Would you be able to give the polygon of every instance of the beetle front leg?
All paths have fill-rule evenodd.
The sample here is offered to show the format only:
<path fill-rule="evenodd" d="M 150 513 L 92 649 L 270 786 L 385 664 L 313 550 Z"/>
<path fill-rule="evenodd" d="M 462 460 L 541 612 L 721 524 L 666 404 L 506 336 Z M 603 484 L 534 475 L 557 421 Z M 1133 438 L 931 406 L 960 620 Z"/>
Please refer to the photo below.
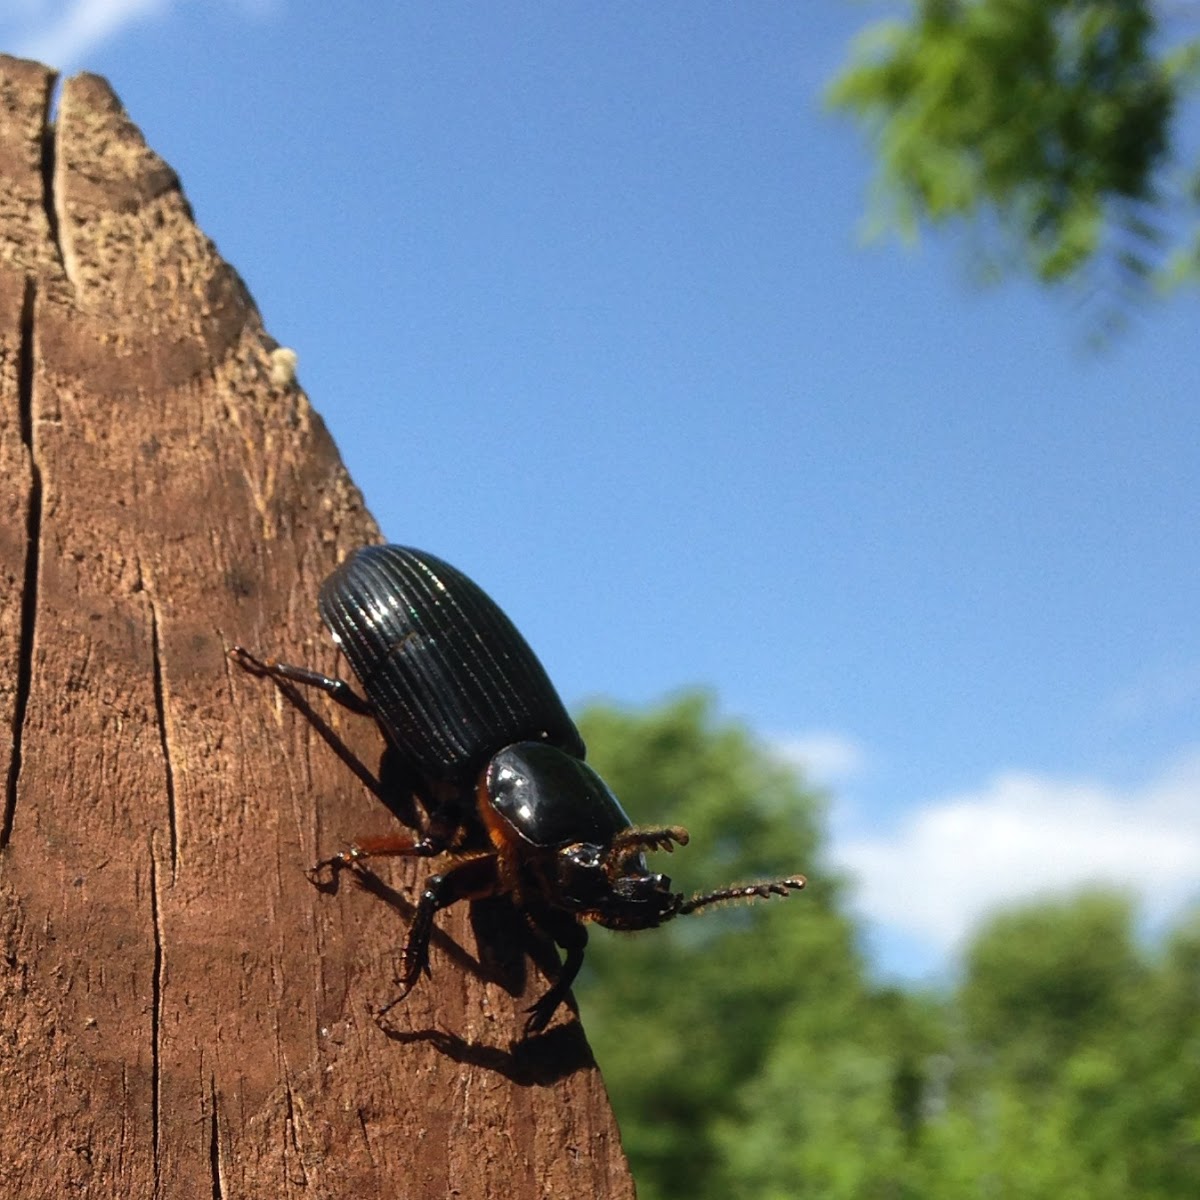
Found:
<path fill-rule="evenodd" d="M 586 927 L 580 922 L 572 918 L 554 921 L 553 928 L 545 929 L 567 953 L 555 983 L 527 1010 L 529 1014 L 524 1031 L 526 1036 L 539 1032 L 546 1027 L 557 1009 L 565 999 L 582 966 L 588 935 Z"/>
<path fill-rule="evenodd" d="M 623 830 L 614 836 L 610 845 L 611 850 L 623 853 L 636 849 L 655 851 L 658 850 L 673 851 L 674 844 L 687 845 L 690 839 L 687 830 L 679 826 L 648 828 L 631 827 Z"/>
<path fill-rule="evenodd" d="M 500 889 L 496 854 L 483 853 L 457 864 L 445 872 L 428 877 L 401 955 L 399 976 L 397 980 L 400 993 L 377 1014 L 378 1021 L 407 996 L 422 974 L 429 975 L 429 945 L 432 934 L 434 918 L 438 911 L 460 901 L 482 899 L 496 894 Z"/>
<path fill-rule="evenodd" d="M 675 844 L 686 845 L 689 840 L 689 833 L 681 826 L 647 828 L 629 827 L 615 835 L 604 857 L 604 868 L 606 875 L 611 879 L 622 873 L 630 858 L 643 851 L 673 851 Z"/>

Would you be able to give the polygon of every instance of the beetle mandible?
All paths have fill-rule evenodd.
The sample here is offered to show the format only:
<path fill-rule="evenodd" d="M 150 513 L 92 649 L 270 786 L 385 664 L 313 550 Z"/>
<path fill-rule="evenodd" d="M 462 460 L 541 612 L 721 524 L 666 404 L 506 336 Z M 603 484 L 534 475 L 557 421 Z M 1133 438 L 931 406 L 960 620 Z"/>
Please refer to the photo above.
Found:
<path fill-rule="evenodd" d="M 240 646 L 229 651 L 232 658 L 252 674 L 316 687 L 353 712 L 374 718 L 426 815 L 420 830 L 361 840 L 313 869 L 333 871 L 379 856 L 447 857 L 451 865 L 426 880 L 401 957 L 396 1004 L 429 969 L 429 944 L 436 912 L 458 901 L 508 894 L 534 927 L 553 939 L 567 954 L 557 980 L 529 1010 L 525 1034 L 542 1030 L 565 998 L 582 964 L 588 921 L 619 930 L 644 930 L 725 900 L 783 895 L 805 886 L 800 875 L 686 897 L 671 890 L 669 877 L 649 871 L 644 853 L 687 844 L 688 834 L 681 826 L 635 827 L 601 777 L 585 761 L 585 744 L 537 657 L 503 611 L 469 577 L 430 553 L 394 545 L 374 545 L 357 550 L 331 574 L 320 589 L 318 609 L 366 695 L 359 695 L 348 682 L 305 668 L 256 657 Z"/>

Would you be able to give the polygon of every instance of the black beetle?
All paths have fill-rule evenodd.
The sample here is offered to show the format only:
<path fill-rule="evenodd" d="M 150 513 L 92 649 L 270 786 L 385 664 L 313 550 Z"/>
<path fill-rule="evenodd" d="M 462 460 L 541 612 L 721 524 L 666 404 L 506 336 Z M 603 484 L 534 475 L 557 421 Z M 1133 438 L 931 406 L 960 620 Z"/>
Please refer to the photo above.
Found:
<path fill-rule="evenodd" d="M 391 544 L 360 549 L 338 567 L 320 588 L 319 611 L 367 695 L 359 696 L 347 682 L 303 668 L 257 658 L 239 646 L 230 655 L 251 673 L 318 687 L 348 709 L 375 719 L 426 815 L 420 832 L 364 839 L 315 868 L 334 871 L 377 855 L 448 856 L 452 865 L 427 879 L 402 955 L 398 983 L 402 1000 L 427 968 L 434 913 L 459 901 L 508 894 L 531 923 L 567 951 L 557 982 L 530 1008 L 526 1034 L 545 1028 L 581 968 L 588 920 L 622 931 L 649 928 L 719 901 L 784 894 L 805 885 L 801 876 L 719 890 L 689 898 L 671 891 L 669 877 L 649 872 L 644 852 L 687 844 L 687 831 L 678 826 L 644 829 L 633 826 L 614 794 L 585 760 L 584 743 L 538 659 L 507 616 L 472 580 L 432 554 Z"/>

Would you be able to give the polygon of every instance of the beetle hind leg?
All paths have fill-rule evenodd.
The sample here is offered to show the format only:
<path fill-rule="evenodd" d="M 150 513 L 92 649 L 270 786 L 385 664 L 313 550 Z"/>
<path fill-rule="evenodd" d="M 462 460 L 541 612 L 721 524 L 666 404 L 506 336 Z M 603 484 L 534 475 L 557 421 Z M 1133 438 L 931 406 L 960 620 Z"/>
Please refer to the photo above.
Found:
<path fill-rule="evenodd" d="M 273 659 L 262 660 L 241 645 L 229 648 L 228 657 L 248 673 L 255 676 L 287 681 L 313 687 L 324 692 L 339 704 L 350 711 L 360 715 L 373 716 L 373 710 L 369 702 L 357 693 L 345 680 L 328 676 L 311 669 L 278 662 Z"/>

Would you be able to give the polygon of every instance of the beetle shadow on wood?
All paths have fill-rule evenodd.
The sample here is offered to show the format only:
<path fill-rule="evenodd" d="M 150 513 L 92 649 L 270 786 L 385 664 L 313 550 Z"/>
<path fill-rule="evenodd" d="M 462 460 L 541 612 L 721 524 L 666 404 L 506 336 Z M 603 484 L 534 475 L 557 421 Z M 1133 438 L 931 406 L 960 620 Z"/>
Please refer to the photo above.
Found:
<path fill-rule="evenodd" d="M 509 1048 L 478 1042 L 471 1042 L 454 1033 L 439 1029 L 402 1030 L 380 1027 L 388 1039 L 403 1045 L 424 1042 L 455 1062 L 494 1071 L 520 1086 L 549 1086 L 581 1070 L 594 1067 L 595 1062 L 581 1025 L 577 1019 L 516 1041 Z"/>
<path fill-rule="evenodd" d="M 511 978 L 499 973 L 492 973 L 486 960 L 492 956 L 484 953 L 477 959 L 435 924 L 429 941 L 461 970 L 469 972 L 486 981 L 497 983 L 512 994 L 518 994 L 523 988 L 523 982 L 514 984 Z M 356 886 L 385 903 L 405 919 L 406 926 L 411 924 L 417 910 L 413 901 L 364 865 L 356 864 L 349 869 Z M 338 884 L 336 875 L 331 883 L 317 884 L 319 890 L 336 891 Z"/>
<path fill-rule="evenodd" d="M 454 1033 L 439 1029 L 399 1030 L 380 1022 L 379 1027 L 388 1039 L 401 1044 L 426 1042 L 454 1061 L 495 1071 L 521 1086 L 549 1085 L 578 1071 L 594 1066 L 594 1059 L 579 1022 L 572 998 L 567 1002 L 577 1019 L 535 1035 L 520 1036 L 508 1047 L 469 1041 Z M 470 902 L 470 919 L 479 955 L 472 955 L 436 926 L 431 941 L 457 968 L 503 988 L 511 997 L 524 994 L 527 981 L 527 959 L 532 959 L 549 980 L 562 968 L 556 948 L 533 930 L 507 897 L 495 897 Z M 353 870 L 356 884 L 411 920 L 417 909 L 412 901 L 363 866 Z"/>
<path fill-rule="evenodd" d="M 296 685 L 288 679 L 269 674 L 270 681 L 317 733 L 338 758 L 360 781 L 377 798 L 406 825 L 416 821 L 415 802 L 408 801 L 412 806 L 411 812 L 399 796 L 387 794 L 382 779 L 391 768 L 391 760 L 386 748 L 381 756 L 379 778 L 370 770 L 323 717 L 316 711 Z M 252 674 L 261 675 L 263 671 L 254 669 L 255 659 L 247 655 L 252 665 L 249 669 L 239 655 L 246 654 L 239 646 L 226 652 Z"/>

